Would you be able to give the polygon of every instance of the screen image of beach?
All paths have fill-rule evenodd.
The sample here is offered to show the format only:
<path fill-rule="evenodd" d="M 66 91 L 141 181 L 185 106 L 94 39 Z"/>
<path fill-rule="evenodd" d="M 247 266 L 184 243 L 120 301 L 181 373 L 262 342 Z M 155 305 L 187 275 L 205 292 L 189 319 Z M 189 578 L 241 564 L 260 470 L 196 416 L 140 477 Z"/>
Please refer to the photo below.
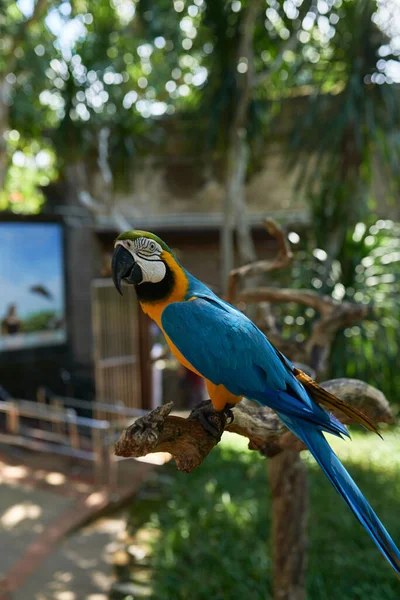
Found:
<path fill-rule="evenodd" d="M 56 223 L 16 222 L 0 222 L 0 353 L 62 344 L 66 342 L 66 326 L 65 317 L 63 235 L 62 226 Z"/>

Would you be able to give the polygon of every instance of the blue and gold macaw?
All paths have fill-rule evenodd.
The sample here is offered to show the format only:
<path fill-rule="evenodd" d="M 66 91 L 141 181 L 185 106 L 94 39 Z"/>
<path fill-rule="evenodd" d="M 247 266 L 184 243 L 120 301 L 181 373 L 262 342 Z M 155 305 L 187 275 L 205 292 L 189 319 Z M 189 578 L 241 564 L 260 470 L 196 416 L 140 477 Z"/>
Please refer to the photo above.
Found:
<path fill-rule="evenodd" d="M 208 287 L 195 278 L 182 267 L 166 243 L 152 233 L 133 230 L 120 235 L 116 240 L 112 263 L 113 280 L 117 290 L 121 293 L 121 280 L 134 285 L 142 308 L 160 327 L 173 353 L 182 364 L 205 379 L 212 404 L 217 411 L 225 410 L 245 397 L 275 410 L 282 421 L 308 448 L 330 481 L 349 506 L 398 575 L 400 575 L 400 552 L 381 522 L 324 437 L 325 432 L 341 437 L 348 436 L 347 430 L 341 422 L 320 406 L 335 407 L 370 429 L 377 430 L 366 416 L 325 391 L 303 373 L 295 368 L 268 340 L 266 336 L 241 312 L 216 296 Z"/>

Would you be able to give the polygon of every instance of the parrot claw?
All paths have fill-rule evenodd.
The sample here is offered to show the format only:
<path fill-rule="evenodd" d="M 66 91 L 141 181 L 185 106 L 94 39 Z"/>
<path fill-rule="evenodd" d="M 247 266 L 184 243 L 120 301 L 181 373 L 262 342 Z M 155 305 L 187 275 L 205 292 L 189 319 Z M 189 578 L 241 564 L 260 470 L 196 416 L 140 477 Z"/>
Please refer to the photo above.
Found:
<path fill-rule="evenodd" d="M 199 415 L 198 419 L 203 428 L 204 429 L 213 437 L 218 441 L 220 440 L 221 436 L 221 431 L 215 426 L 213 424 L 208 418 L 207 416 L 201 413 L 199 413 Z"/>
<path fill-rule="evenodd" d="M 224 411 L 222 411 L 226 418 L 226 425 L 230 425 L 234 420 L 234 416 L 232 410 L 232 409 L 234 405 L 232 404 L 227 404 L 223 410 Z"/>
<path fill-rule="evenodd" d="M 188 419 L 193 419 L 198 420 L 202 427 L 208 433 L 218 441 L 220 440 L 223 428 L 221 422 L 221 420 L 209 399 L 202 402 L 195 406 L 190 415 Z"/>
<path fill-rule="evenodd" d="M 233 422 L 234 418 L 232 408 L 234 405 L 227 404 L 223 410 L 217 413 L 209 400 L 207 400 L 197 405 L 193 410 L 190 417 L 198 420 L 204 429 L 218 441 L 220 440 L 224 426 Z M 209 410 L 205 410 L 205 405 L 208 405 Z M 223 415 L 224 419 L 223 421 L 219 415 Z"/>

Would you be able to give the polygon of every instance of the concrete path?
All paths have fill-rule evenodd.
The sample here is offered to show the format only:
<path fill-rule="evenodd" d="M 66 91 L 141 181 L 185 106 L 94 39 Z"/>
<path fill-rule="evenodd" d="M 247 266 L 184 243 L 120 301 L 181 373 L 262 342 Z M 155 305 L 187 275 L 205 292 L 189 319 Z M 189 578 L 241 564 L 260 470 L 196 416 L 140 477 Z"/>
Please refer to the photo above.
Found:
<path fill-rule="evenodd" d="M 102 518 L 72 535 L 59 544 L 42 564 L 12 596 L 12 600 L 107 600 L 110 587 L 113 580 L 112 558 L 115 552 L 119 547 L 118 536 L 123 536 L 126 524 L 125 516 Z"/>
<path fill-rule="evenodd" d="M 21 559 L 28 546 L 33 543 L 38 536 L 62 513 L 69 509 L 74 502 L 72 498 L 60 496 L 51 492 L 38 489 L 34 490 L 17 485 L 0 483 L 0 576 L 4 576 L 17 560 Z"/>
<path fill-rule="evenodd" d="M 106 600 L 112 579 L 112 557 L 124 537 L 125 516 L 99 517 L 107 511 L 132 497 L 154 468 L 154 464 L 131 460 L 123 461 L 120 466 L 118 488 L 112 491 L 95 487 L 92 482 L 70 475 L 62 466 L 58 457 L 23 456 L 5 452 L 3 447 L 0 452 L 0 600 Z M 170 458 L 164 455 L 154 462 L 161 464 Z"/>

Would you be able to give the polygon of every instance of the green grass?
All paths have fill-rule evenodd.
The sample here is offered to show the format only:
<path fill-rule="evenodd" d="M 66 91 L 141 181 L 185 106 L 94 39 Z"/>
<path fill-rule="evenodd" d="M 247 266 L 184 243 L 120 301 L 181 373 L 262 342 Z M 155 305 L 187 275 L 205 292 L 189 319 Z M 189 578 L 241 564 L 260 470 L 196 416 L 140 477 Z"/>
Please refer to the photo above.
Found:
<path fill-rule="evenodd" d="M 270 496 L 266 477 L 267 461 L 254 452 L 247 451 L 245 439 L 226 433 L 223 440 L 211 453 L 204 463 L 190 475 L 179 473 L 172 463 L 163 469 L 160 474 L 171 478 L 160 484 L 152 501 L 146 495 L 134 503 L 131 514 L 131 533 L 143 529 L 152 540 L 150 557 L 152 594 L 153 600 L 263 600 L 271 598 L 270 509 Z M 307 586 L 307 600 L 400 600 L 400 583 L 372 541 L 307 453 L 302 453 L 309 464 L 310 482 L 309 551 Z M 400 433 L 386 431 L 384 441 L 372 435 L 353 432 L 353 442 L 333 441 L 336 450 L 395 540 L 400 546 Z"/>

